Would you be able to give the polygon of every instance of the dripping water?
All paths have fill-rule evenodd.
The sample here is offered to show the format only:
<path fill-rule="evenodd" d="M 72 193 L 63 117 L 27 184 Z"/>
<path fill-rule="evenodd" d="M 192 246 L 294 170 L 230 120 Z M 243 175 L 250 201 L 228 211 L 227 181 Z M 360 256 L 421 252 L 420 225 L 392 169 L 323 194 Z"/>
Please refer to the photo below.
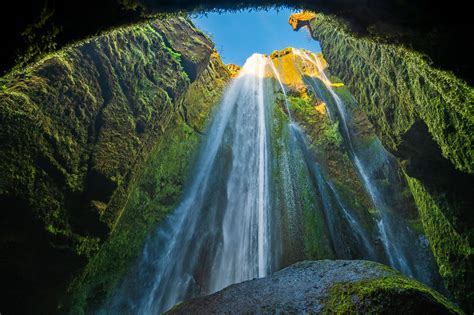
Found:
<path fill-rule="evenodd" d="M 320 79 L 333 100 L 340 120 L 344 139 L 348 147 L 350 156 L 366 190 L 379 214 L 376 224 L 378 232 L 378 236 L 383 246 L 389 265 L 401 271 L 408 276 L 414 277 L 418 274 L 418 278 L 423 278 L 422 271 L 417 270 L 416 266 L 409 263 L 410 257 L 408 246 L 412 247 L 412 243 L 416 242 L 413 232 L 406 226 L 406 230 L 400 229 L 400 222 L 393 217 L 390 212 L 389 207 L 384 200 L 377 184 L 373 178 L 367 164 L 372 164 L 383 163 L 388 160 L 387 156 L 384 150 L 381 146 L 377 151 L 377 157 L 381 159 L 378 162 L 375 158 L 369 159 L 363 163 L 356 148 L 353 143 L 347 110 L 344 103 L 334 90 L 331 82 L 328 78 L 320 59 L 315 54 L 295 49 L 294 53 L 306 61 L 315 66 L 319 73 Z M 328 107 L 329 112 L 331 107 Z"/>
<path fill-rule="evenodd" d="M 286 90 L 282 82 L 279 71 L 276 68 L 273 62 L 269 61 L 271 62 L 268 62 L 277 81 L 284 96 L 284 101 L 285 105 L 288 115 L 290 123 L 294 122 L 293 121 L 292 115 L 290 109 L 289 103 Z"/>

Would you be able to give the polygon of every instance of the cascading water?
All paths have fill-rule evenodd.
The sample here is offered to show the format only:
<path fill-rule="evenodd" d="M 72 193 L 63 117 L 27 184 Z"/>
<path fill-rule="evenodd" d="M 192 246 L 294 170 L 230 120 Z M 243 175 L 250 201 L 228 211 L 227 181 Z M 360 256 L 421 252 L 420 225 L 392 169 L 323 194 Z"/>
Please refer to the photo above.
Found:
<path fill-rule="evenodd" d="M 281 159 L 285 162 L 290 154 L 292 163 L 304 163 L 301 167 L 307 170 L 307 178 L 312 178 L 312 188 L 306 191 L 313 191 L 312 203 L 319 199 L 320 203 L 319 207 L 311 209 L 312 212 L 316 212 L 321 211 L 323 217 L 327 228 L 332 250 L 337 258 L 351 259 L 352 257 L 348 249 L 349 246 L 344 241 L 341 235 L 341 228 L 336 222 L 337 210 L 346 211 L 342 206 L 337 191 L 333 189 L 329 190 L 331 183 L 325 179 L 319 165 L 308 148 L 305 134 L 294 120 L 291 113 L 287 92 L 281 78 L 280 72 L 284 71 L 284 69 L 277 69 L 272 61 L 270 66 L 280 89 L 283 94 L 285 107 L 288 114 L 289 125 L 285 126 L 288 130 L 290 146 L 283 152 L 291 152 L 283 155 Z M 360 226 L 356 226 L 350 232 L 354 238 L 361 240 L 364 253 L 363 258 L 370 259 L 374 259 L 375 257 L 372 247 Z M 293 165 L 293 173 L 290 177 L 291 170 L 287 170 L 289 163 L 285 163 L 280 166 L 280 171 L 284 171 L 286 181 L 294 181 L 297 177 L 296 172 Z M 297 195 L 298 188 L 293 183 L 284 185 L 289 193 L 294 193 L 296 199 L 300 199 L 303 197 Z M 357 222 L 355 219 L 346 213 L 343 218 L 351 225 Z M 304 215 L 299 214 L 300 218 Z"/>
<path fill-rule="evenodd" d="M 241 95 L 248 93 L 237 101 L 236 115 L 232 133 L 234 133 L 232 141 L 232 165 L 227 184 L 227 203 L 222 224 L 223 240 L 217 250 L 211 281 L 211 291 L 216 291 L 230 284 L 253 278 L 267 276 L 269 264 L 269 221 L 268 144 L 266 110 L 264 99 L 264 78 L 267 61 L 262 55 L 254 55 L 245 63 L 241 74 L 237 80 L 244 80 L 254 86 L 244 86 L 250 91 L 240 91 Z M 256 256 L 258 261 L 254 262 Z"/>
<path fill-rule="evenodd" d="M 214 292 L 230 284 L 267 275 L 271 264 L 269 252 L 271 247 L 270 234 L 268 167 L 268 144 L 264 73 L 267 61 L 262 55 L 256 54 L 249 58 L 237 78 L 229 86 L 210 127 L 206 141 L 203 145 L 192 180 L 175 212 L 159 228 L 157 234 L 148 240 L 140 260 L 112 299 L 105 305 L 104 310 L 111 311 L 141 313 L 159 313 L 168 309 L 178 302 L 192 296 Z"/>
<path fill-rule="evenodd" d="M 290 123 L 293 123 L 293 120 L 290 109 L 288 99 L 286 90 L 281 80 L 279 72 L 276 68 L 273 62 L 269 62 L 269 64 L 275 77 L 284 96 L 284 101 L 285 105 L 288 115 Z"/>
<path fill-rule="evenodd" d="M 281 70 L 277 69 L 269 57 L 254 53 L 246 62 L 239 74 L 226 89 L 222 101 L 209 126 L 194 168 L 194 173 L 185 190 L 180 204 L 147 241 L 142 254 L 117 291 L 98 312 L 150 314 L 166 311 L 180 301 L 217 291 L 231 284 L 266 275 L 293 262 L 304 259 L 342 258 L 347 259 L 362 258 L 380 261 L 372 237 L 360 220 L 344 202 L 337 188 L 325 175 L 311 150 L 305 134 L 292 115 L 286 88 L 281 79 Z M 333 90 L 320 64 L 301 52 L 297 52 L 303 59 L 315 64 L 320 70 L 324 86 L 311 86 L 315 92 L 326 88 L 335 101 L 351 156 L 363 182 L 382 218 L 378 221 L 379 237 L 383 242 L 390 264 L 408 274 L 410 270 L 404 262 L 404 252 L 393 245 L 397 240 L 392 231 L 386 228 L 388 216 L 366 165 L 359 161 L 357 147 L 352 141 L 343 102 Z M 283 94 L 283 108 L 279 107 L 278 92 Z"/>
<path fill-rule="evenodd" d="M 390 212 L 390 207 L 384 199 L 371 170 L 376 169 L 375 165 L 390 165 L 388 154 L 377 140 L 376 147 L 372 155 L 364 155 L 364 160 L 360 157 L 361 153 L 359 149 L 353 143 L 350 120 L 346 109 L 346 105 L 333 89 L 332 84 L 326 75 L 325 70 L 318 56 L 312 53 L 295 49 L 294 54 L 299 57 L 315 66 L 319 73 L 321 81 L 331 96 L 341 124 L 344 139 L 346 143 L 355 168 L 360 176 L 361 180 L 373 203 L 379 214 L 376 224 L 378 231 L 378 236 L 382 243 L 389 265 L 399 270 L 409 276 L 415 277 L 424 282 L 430 284 L 432 283 L 431 277 L 426 270 L 422 270 L 410 257 L 410 251 L 414 251 L 427 252 L 426 248 L 416 248 L 417 244 L 423 243 L 418 238 L 418 236 L 405 225 L 395 218 Z M 313 79 L 313 89 L 321 89 Z M 427 257 L 431 256 L 428 252 Z"/>

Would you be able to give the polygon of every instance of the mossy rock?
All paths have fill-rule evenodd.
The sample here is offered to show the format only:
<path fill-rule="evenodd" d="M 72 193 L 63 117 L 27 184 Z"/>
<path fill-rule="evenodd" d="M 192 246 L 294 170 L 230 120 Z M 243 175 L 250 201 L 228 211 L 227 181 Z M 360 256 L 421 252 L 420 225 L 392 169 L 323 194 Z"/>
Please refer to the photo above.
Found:
<path fill-rule="evenodd" d="M 52 313 L 57 312 L 59 296 L 72 295 L 67 289 L 73 275 L 78 273 L 88 262 L 108 259 L 113 260 L 104 246 L 112 235 L 125 241 L 120 258 L 130 258 L 148 230 L 138 231 L 143 225 L 133 223 L 134 216 L 123 212 L 128 211 L 127 204 L 144 171 L 151 154 L 156 153 L 170 138 L 168 133 L 187 128 L 194 136 L 193 141 L 186 142 L 189 132 L 180 132 L 178 138 L 168 143 L 196 143 L 198 136 L 182 119 L 186 107 L 202 107 L 183 101 L 192 85 L 203 77 L 206 89 L 201 102 L 206 109 L 196 119 L 191 108 L 188 120 L 193 125 L 203 124 L 204 117 L 224 85 L 216 83 L 226 71 L 222 63 L 209 63 L 213 50 L 213 43 L 186 18 L 157 19 L 157 20 L 112 31 L 76 44 L 50 55 L 21 71 L 11 73 L 0 80 L 0 143 L 0 201 L 3 205 L 2 218 L 4 226 L 0 240 L 2 256 L 9 260 L 0 267 L 1 274 L 9 275 L 4 284 L 10 288 L 3 311 L 19 313 L 34 312 Z M 185 172 L 185 165 L 193 154 L 178 154 L 176 173 Z M 132 227 L 128 236 L 120 230 L 125 225 Z M 173 174 L 176 179 L 176 190 L 181 189 L 180 176 Z M 156 217 L 144 215 L 146 223 L 152 222 Z M 109 266 L 110 273 L 119 272 L 121 268 Z M 98 268 L 88 274 L 93 275 L 103 269 Z M 123 223 L 123 218 L 132 218 L 127 222 Z M 180 191 L 172 191 L 173 197 Z"/>
<path fill-rule="evenodd" d="M 421 313 L 438 314 L 462 314 L 461 310 L 440 294 L 414 280 L 405 277 L 396 271 L 378 263 L 359 260 L 348 261 L 344 260 L 323 260 L 319 261 L 305 261 L 297 263 L 265 278 L 256 279 L 232 285 L 214 294 L 179 304 L 169 311 L 169 314 L 180 314 L 193 313 L 200 314 L 233 313 L 251 314 L 255 313 L 268 314 L 282 313 L 341 314 L 367 313 L 374 314 L 417 314 Z"/>
<path fill-rule="evenodd" d="M 467 312 L 473 312 L 473 289 L 472 254 L 474 246 L 474 225 L 472 189 L 474 182 L 474 88 L 451 73 L 438 69 L 423 56 L 406 47 L 382 42 L 373 38 L 355 37 L 347 24 L 334 16 L 320 14 L 311 23 L 311 35 L 320 41 L 331 72 L 341 78 L 358 102 L 357 108 L 367 115 L 384 147 L 396 157 L 407 176 L 422 222 L 423 227 L 446 285 Z"/>
<path fill-rule="evenodd" d="M 373 279 L 359 281 L 351 283 L 340 283 L 335 285 L 330 289 L 330 293 L 325 302 L 324 314 L 404 314 L 461 314 L 461 310 L 449 302 L 442 296 L 438 293 L 411 279 L 402 276 L 392 275 Z"/>

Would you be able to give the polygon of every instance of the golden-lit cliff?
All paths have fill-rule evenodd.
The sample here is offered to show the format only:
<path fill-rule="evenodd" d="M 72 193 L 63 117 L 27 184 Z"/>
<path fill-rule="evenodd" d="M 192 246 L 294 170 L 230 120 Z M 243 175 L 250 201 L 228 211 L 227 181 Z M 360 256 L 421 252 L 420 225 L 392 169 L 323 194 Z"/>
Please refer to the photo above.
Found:
<path fill-rule="evenodd" d="M 237 76 L 241 68 L 241 67 L 235 64 L 227 64 L 226 66 L 229 71 L 231 75 L 231 78 L 233 78 Z"/>
<path fill-rule="evenodd" d="M 317 59 L 321 64 L 322 68 L 326 69 L 328 65 L 326 61 L 321 53 L 315 54 L 302 49 L 300 50 L 289 47 L 279 51 L 275 51 L 269 56 L 280 76 L 280 79 L 285 86 L 292 92 L 297 92 L 301 94 L 306 94 L 307 85 L 304 81 L 304 77 L 309 77 L 316 78 L 322 81 L 327 80 L 321 74 L 313 62 Z M 334 87 L 338 87 L 343 86 L 343 83 L 335 83 L 328 81 L 328 84 Z"/>
<path fill-rule="evenodd" d="M 310 11 L 306 11 L 306 10 L 301 12 L 292 14 L 289 19 L 288 23 L 292 26 L 293 30 L 297 31 L 302 27 L 306 26 L 308 27 L 309 26 L 309 22 L 316 17 L 316 13 Z"/>

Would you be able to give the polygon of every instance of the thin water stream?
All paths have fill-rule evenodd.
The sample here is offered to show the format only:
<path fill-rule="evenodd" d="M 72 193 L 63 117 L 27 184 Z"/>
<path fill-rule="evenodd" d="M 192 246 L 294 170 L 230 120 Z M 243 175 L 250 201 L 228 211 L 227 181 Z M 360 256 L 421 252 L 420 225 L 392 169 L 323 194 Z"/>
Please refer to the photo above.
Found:
<path fill-rule="evenodd" d="M 416 277 L 420 279 L 427 278 L 426 272 L 417 266 L 413 261 L 412 252 L 418 250 L 415 245 L 420 243 L 414 232 L 409 229 L 409 227 L 399 221 L 390 212 L 390 207 L 385 200 L 382 191 L 374 177 L 373 172 L 374 167 L 370 167 L 370 165 L 385 164 L 393 171 L 389 161 L 388 154 L 382 146 L 377 142 L 375 150 L 376 155 L 368 156 L 361 153 L 354 144 L 352 127 L 346 105 L 335 91 L 330 80 L 327 76 L 324 68 L 319 56 L 313 53 L 301 50 L 294 49 L 294 54 L 315 66 L 319 72 L 320 80 L 330 94 L 335 105 L 336 113 L 342 126 L 343 138 L 347 146 L 355 168 L 359 175 L 366 190 L 371 198 L 375 208 L 379 214 L 376 224 L 378 231 L 378 238 L 381 240 L 389 265 L 409 276 Z M 418 249 L 421 251 L 426 251 L 426 249 Z M 327 108 L 331 111 L 331 106 Z"/>

